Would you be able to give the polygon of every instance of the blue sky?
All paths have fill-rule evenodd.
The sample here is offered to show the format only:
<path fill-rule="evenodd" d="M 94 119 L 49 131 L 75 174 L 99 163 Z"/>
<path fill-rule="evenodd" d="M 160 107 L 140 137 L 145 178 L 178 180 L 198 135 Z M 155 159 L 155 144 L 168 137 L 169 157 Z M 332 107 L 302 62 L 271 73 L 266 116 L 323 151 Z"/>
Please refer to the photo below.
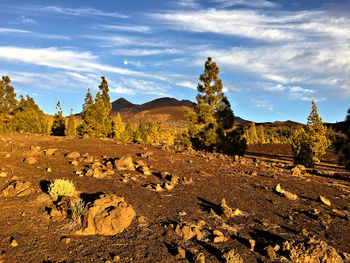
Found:
<path fill-rule="evenodd" d="M 45 112 L 52 114 L 59 99 L 66 115 L 72 107 L 75 113 L 80 111 L 88 87 L 96 93 L 102 74 L 109 81 L 111 101 L 123 97 L 134 103 L 143 103 L 153 99 L 166 96 L 195 101 L 197 83 L 207 57 L 211 56 L 220 68 L 225 93 L 228 97 L 235 115 L 258 122 L 281 120 L 292 120 L 305 123 L 311 108 L 312 98 L 317 102 L 319 113 L 325 122 L 343 121 L 350 104 L 350 1 L 329 1 L 315 0 L 311 1 L 225 0 L 168 0 L 98 1 L 86 0 L 58 1 L 0 0 L 0 75 L 9 75 L 17 94 L 30 94 Z"/>

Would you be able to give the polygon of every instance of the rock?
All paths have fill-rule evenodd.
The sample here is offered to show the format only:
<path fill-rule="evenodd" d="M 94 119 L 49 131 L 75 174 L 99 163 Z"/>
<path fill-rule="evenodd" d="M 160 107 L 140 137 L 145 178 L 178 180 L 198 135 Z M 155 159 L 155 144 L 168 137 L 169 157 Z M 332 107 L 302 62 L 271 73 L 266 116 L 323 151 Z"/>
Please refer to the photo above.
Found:
<path fill-rule="evenodd" d="M 345 252 L 342 253 L 343 258 L 346 262 L 350 262 L 350 254 Z"/>
<path fill-rule="evenodd" d="M 13 247 L 17 247 L 18 246 L 18 242 L 12 237 L 10 239 L 10 245 Z"/>
<path fill-rule="evenodd" d="M 282 194 L 284 191 L 281 187 L 280 184 L 277 184 L 274 190 L 278 193 Z"/>
<path fill-rule="evenodd" d="M 136 214 L 132 206 L 126 203 L 123 197 L 118 197 L 114 195 L 103 195 L 98 199 L 94 201 L 94 203 L 89 205 L 87 211 L 83 217 L 82 229 L 76 232 L 77 234 L 84 235 L 115 235 L 122 232 L 126 228 L 130 225 L 132 221 Z"/>
<path fill-rule="evenodd" d="M 78 161 L 74 160 L 70 163 L 74 166 L 78 166 Z"/>
<path fill-rule="evenodd" d="M 27 163 L 28 164 L 35 164 L 37 161 L 35 157 L 28 157 L 24 159 L 23 158 L 23 162 Z"/>
<path fill-rule="evenodd" d="M 179 216 L 185 216 L 188 214 L 184 211 L 180 211 L 178 212 Z"/>
<path fill-rule="evenodd" d="M 65 157 L 71 159 L 75 159 L 80 157 L 80 153 L 75 151 L 70 153 L 66 155 L 65 156 Z"/>
<path fill-rule="evenodd" d="M 295 167 L 291 169 L 291 174 L 294 176 L 298 176 L 302 175 L 302 171 L 305 170 L 305 167 L 301 166 L 302 165 L 299 165 L 295 166 Z"/>
<path fill-rule="evenodd" d="M 138 171 L 145 175 L 152 175 L 151 171 L 150 171 L 148 166 L 139 166 L 138 169 Z"/>
<path fill-rule="evenodd" d="M 179 236 L 184 238 L 185 241 L 192 239 L 194 237 L 196 237 L 198 241 L 202 239 L 202 234 L 199 227 L 197 226 L 186 223 L 182 223 L 177 225 L 175 231 Z"/>
<path fill-rule="evenodd" d="M 52 201 L 51 197 L 49 197 L 51 196 L 45 193 L 41 193 L 36 199 L 37 202 L 46 203 L 48 203 Z"/>
<path fill-rule="evenodd" d="M 55 153 L 58 149 L 46 149 L 48 150 L 44 150 L 44 154 L 48 156 L 54 155 Z"/>
<path fill-rule="evenodd" d="M 222 212 L 222 215 L 226 220 L 232 217 L 233 216 L 233 212 L 231 208 L 226 205 L 226 203 L 225 199 L 222 199 L 220 207 Z"/>
<path fill-rule="evenodd" d="M 48 173 L 52 172 L 52 169 L 51 168 L 47 168 L 46 170 Z"/>
<path fill-rule="evenodd" d="M 67 244 L 70 243 L 71 239 L 68 237 L 64 236 L 60 238 L 61 243 Z"/>
<path fill-rule="evenodd" d="M 205 263 L 205 255 L 203 253 L 199 253 L 194 257 L 193 261 L 194 259 L 194 263 Z"/>
<path fill-rule="evenodd" d="M 335 249 L 323 241 L 309 237 L 302 241 L 299 242 L 295 241 L 285 241 L 282 249 L 292 262 L 300 263 L 304 262 L 313 263 L 325 262 L 330 263 L 343 263 L 342 259 Z"/>
<path fill-rule="evenodd" d="M 213 243 L 222 242 L 226 242 L 228 240 L 221 231 L 216 230 L 215 229 L 213 233 L 214 235 L 215 236 L 213 241 L 215 242 Z"/>
<path fill-rule="evenodd" d="M 8 173 L 4 172 L 0 172 L 0 177 L 5 178 L 3 177 L 7 177 Z"/>
<path fill-rule="evenodd" d="M 294 200 L 293 201 L 298 199 L 298 196 L 295 194 L 293 194 L 287 191 L 285 191 L 284 194 L 285 197 L 290 200 Z"/>
<path fill-rule="evenodd" d="M 186 257 L 186 252 L 182 247 L 178 246 L 177 248 L 178 254 L 177 253 L 176 258 L 178 260 L 187 258 Z"/>
<path fill-rule="evenodd" d="M 319 196 L 319 201 L 320 201 L 324 204 L 328 206 L 331 206 L 331 202 L 326 198 L 322 196 Z"/>
<path fill-rule="evenodd" d="M 269 259 L 273 261 L 277 258 L 276 253 L 273 247 L 269 245 L 266 248 L 265 246 L 265 251 Z"/>
<path fill-rule="evenodd" d="M 134 171 L 135 169 L 132 159 L 130 155 L 129 155 L 121 157 L 118 161 L 117 159 L 115 162 L 115 166 L 118 171 L 127 170 Z"/>
<path fill-rule="evenodd" d="M 225 260 L 226 263 L 242 263 L 244 262 L 241 256 L 233 249 L 232 249 L 226 253 L 222 256 Z"/>
<path fill-rule="evenodd" d="M 15 181 L 13 181 L 7 185 L 4 189 L 0 191 L 0 194 L 5 197 L 13 197 L 17 196 L 19 197 L 30 194 L 31 192 L 31 188 L 30 190 L 31 183 L 29 182 Z"/>
<path fill-rule="evenodd" d="M 253 251 L 254 251 L 255 245 L 256 245 L 256 241 L 254 239 L 250 239 L 248 240 L 250 245 L 250 250 Z"/>
<path fill-rule="evenodd" d="M 5 158 L 10 158 L 11 156 L 11 154 L 7 153 L 5 156 Z"/>
<path fill-rule="evenodd" d="M 151 157 L 152 155 L 153 157 L 153 152 L 151 151 L 147 151 L 145 152 L 140 154 L 140 157 L 145 158 L 146 158 L 146 159 Z"/>

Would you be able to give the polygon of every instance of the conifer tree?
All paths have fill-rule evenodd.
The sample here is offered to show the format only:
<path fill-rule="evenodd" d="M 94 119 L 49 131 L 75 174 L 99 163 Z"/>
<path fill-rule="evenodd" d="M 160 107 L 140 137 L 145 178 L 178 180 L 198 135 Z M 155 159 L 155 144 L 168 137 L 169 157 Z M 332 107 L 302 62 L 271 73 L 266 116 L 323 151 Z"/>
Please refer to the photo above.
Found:
<path fill-rule="evenodd" d="M 218 79 L 219 69 L 214 61 L 209 57 L 205 63 L 204 73 L 199 78 L 200 82 L 197 87 L 198 92 L 199 92 L 196 98 L 197 103 L 194 107 L 194 113 L 188 113 L 188 119 L 190 120 L 189 133 L 193 146 L 199 148 L 210 150 L 216 149 L 226 151 L 232 151 L 235 146 L 233 140 L 241 139 L 231 131 L 234 123 L 234 116 L 227 98 L 222 91 L 223 86 L 221 79 Z"/>
<path fill-rule="evenodd" d="M 51 135 L 60 136 L 64 136 L 66 127 L 65 126 L 65 121 L 62 114 L 62 111 L 59 100 L 56 107 L 57 111 L 56 115 L 55 113 L 53 124 L 51 130 Z"/>
<path fill-rule="evenodd" d="M 256 144 L 254 143 L 258 143 L 259 139 L 257 135 L 256 127 L 254 122 L 253 121 L 248 131 L 249 141 L 249 143 Z"/>
<path fill-rule="evenodd" d="M 14 126 L 16 131 L 23 131 L 32 133 L 43 134 L 48 134 L 48 125 L 46 117 L 43 111 L 39 109 L 38 105 L 35 103 L 34 99 L 27 95 L 25 100 L 24 96 L 20 96 L 20 100 L 18 104 L 18 107 L 15 113 Z"/>
<path fill-rule="evenodd" d="M 264 130 L 263 125 L 260 125 L 259 134 L 259 138 L 261 143 L 264 144 L 266 143 Z"/>
<path fill-rule="evenodd" d="M 308 118 L 308 122 L 305 128 L 301 128 L 295 131 L 292 137 L 292 151 L 294 156 L 294 160 L 296 164 L 301 164 L 305 165 L 309 167 L 313 167 L 316 163 L 320 162 L 319 159 L 320 156 L 326 153 L 326 149 L 328 148 L 330 144 L 329 140 L 325 136 L 326 131 L 321 118 L 318 115 L 316 103 L 312 100 L 312 110 Z"/>
<path fill-rule="evenodd" d="M 123 122 L 119 112 L 118 111 L 116 118 L 115 116 L 112 120 L 112 138 L 119 141 L 124 141 L 128 138 L 127 137 L 125 133 L 125 126 L 126 126 L 124 122 Z"/>
<path fill-rule="evenodd" d="M 83 107 L 82 116 L 83 121 L 80 130 L 82 134 L 87 134 L 94 137 L 103 137 L 112 136 L 112 130 L 111 107 L 110 98 L 108 94 L 109 90 L 108 84 L 104 76 L 101 77 L 102 81 L 99 87 L 100 91 L 96 94 L 94 102 L 92 98 L 90 91 L 88 90 Z"/>
<path fill-rule="evenodd" d="M 76 129 L 75 118 L 73 112 L 73 108 L 72 110 L 71 108 L 70 113 L 68 120 L 67 126 L 66 135 L 71 136 L 75 136 L 76 134 Z"/>
<path fill-rule="evenodd" d="M 226 151 L 232 151 L 234 146 L 232 139 L 240 139 L 236 134 L 230 133 L 234 123 L 234 116 L 227 98 L 222 91 L 223 87 L 221 79 L 218 79 L 219 69 L 214 61 L 209 57 L 205 63 L 204 73 L 200 75 L 199 79 L 201 83 L 198 84 L 197 89 L 199 93 L 196 97 L 197 102 L 194 107 L 194 112 L 187 112 L 187 117 L 190 123 L 188 132 L 194 147 L 203 149 L 212 150 L 216 149 Z"/>
<path fill-rule="evenodd" d="M 0 131 L 5 132 L 9 132 L 13 130 L 14 129 L 13 124 L 14 114 L 17 107 L 18 102 L 15 97 L 16 97 L 16 95 L 14 91 L 14 88 L 10 85 L 11 79 L 7 76 L 2 76 L 2 80 L 0 82 Z"/>
<path fill-rule="evenodd" d="M 340 163 L 343 163 L 345 167 L 345 168 L 350 169 L 350 108 L 347 113 L 347 116 L 345 122 L 344 129 L 345 137 L 343 142 L 342 143 L 341 148 Z"/>

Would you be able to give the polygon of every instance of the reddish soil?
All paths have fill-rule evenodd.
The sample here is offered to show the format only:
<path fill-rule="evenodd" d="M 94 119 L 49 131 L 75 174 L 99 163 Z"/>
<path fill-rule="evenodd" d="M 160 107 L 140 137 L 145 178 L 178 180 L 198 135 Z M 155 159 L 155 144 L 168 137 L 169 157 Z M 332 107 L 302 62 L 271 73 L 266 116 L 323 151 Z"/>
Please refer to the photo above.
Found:
<path fill-rule="evenodd" d="M 230 157 L 163 149 L 155 147 L 133 144 L 119 144 L 109 140 L 64 138 L 18 134 L 0 137 L 0 169 L 9 174 L 5 177 L 0 177 L 0 191 L 13 180 L 30 181 L 33 191 L 30 195 L 8 198 L 0 195 L 0 262 L 103 262 L 112 261 L 112 256 L 120 256 L 120 262 L 177 262 L 176 256 L 178 245 L 186 250 L 186 258 L 182 262 L 193 262 L 192 255 L 203 251 L 207 262 L 225 262 L 222 256 L 225 251 L 233 249 L 240 254 L 245 262 L 271 262 L 264 249 L 268 245 L 281 245 L 286 240 L 298 240 L 303 237 L 302 230 L 334 247 L 340 255 L 350 252 L 350 173 L 337 166 L 333 155 L 329 155 L 325 162 L 299 177 L 291 175 L 292 162 L 289 150 L 283 145 L 266 145 L 250 147 L 247 156 L 236 162 Z M 77 190 L 86 194 L 92 194 L 100 192 L 111 193 L 124 197 L 127 203 L 132 205 L 138 215 L 129 228 L 114 236 L 79 236 L 69 231 L 69 219 L 57 221 L 48 218 L 45 208 L 51 201 L 41 201 L 46 182 L 58 178 L 63 178 L 72 180 Z M 134 161 L 143 160 L 151 167 L 152 175 L 125 183 L 120 180 L 123 173 L 117 171 L 107 178 L 80 177 L 74 174 L 75 168 L 64 155 L 73 151 L 89 154 L 101 160 L 102 156 L 115 159 L 130 154 Z M 162 183 L 157 173 L 164 172 L 194 180 L 192 184 L 180 184 L 170 191 L 155 192 L 144 187 L 148 183 Z M 199 240 L 193 239 L 186 241 L 175 233 L 174 227 L 181 222 L 197 223 L 203 219 L 206 224 L 202 228 L 203 239 Z M 209 209 L 216 210 L 224 197 L 229 208 L 242 210 L 243 215 L 235 216 L 227 220 L 213 214 Z M 298 199 L 293 201 L 277 194 L 272 190 L 279 183 L 282 188 L 298 195 Z M 213 230 L 219 230 L 228 238 L 226 242 L 213 243 Z M 23 163 L 23 158 L 34 155 L 38 162 L 34 164 Z M 58 148 L 54 156 L 45 156 L 42 151 L 50 148 Z M 324 205 L 318 199 L 320 195 L 330 199 L 331 206 Z M 138 155 L 146 151 L 153 151 L 153 156 L 149 160 Z M 254 251 L 250 250 L 249 238 L 256 242 Z M 15 248 L 9 244 L 12 237 L 19 243 Z M 61 242 L 62 237 L 70 237 L 70 243 Z M 31 150 L 30 146 L 40 146 L 40 151 Z M 140 221 L 141 216 L 146 217 L 146 223 Z M 84 163 L 79 162 L 79 169 L 83 169 Z M 179 216 L 179 211 L 185 211 L 186 215 Z M 278 251 L 277 256 L 283 256 L 283 252 Z M 139 171 L 129 172 L 136 175 Z M 50 167 L 50 174 L 45 170 Z"/>

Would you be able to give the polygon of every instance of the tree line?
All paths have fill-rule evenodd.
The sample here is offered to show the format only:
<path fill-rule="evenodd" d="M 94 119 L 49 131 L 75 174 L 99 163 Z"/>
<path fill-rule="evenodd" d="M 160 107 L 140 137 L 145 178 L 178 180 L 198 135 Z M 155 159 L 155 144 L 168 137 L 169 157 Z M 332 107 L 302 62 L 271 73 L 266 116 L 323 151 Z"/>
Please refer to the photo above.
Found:
<path fill-rule="evenodd" d="M 190 147 L 199 150 L 214 151 L 232 155 L 244 155 L 249 144 L 260 143 L 290 143 L 295 163 L 311 167 L 319 162 L 319 157 L 323 155 L 331 143 L 326 134 L 326 129 L 317 111 L 316 103 L 312 100 L 312 110 L 308 118 L 306 126 L 295 129 L 269 129 L 265 131 L 263 126 L 259 126 L 257 131 L 254 121 L 248 129 L 242 126 L 234 126 L 235 118 L 229 102 L 222 90 L 224 85 L 218 76 L 220 71 L 215 62 L 209 57 L 205 62 L 203 74 L 200 75 L 197 90 L 196 103 L 194 109 L 185 113 L 188 124 L 188 128 L 184 130 L 164 129 L 157 123 L 152 121 L 133 123 L 128 119 L 125 123 L 118 112 L 117 117 L 112 117 L 112 106 L 110 100 L 108 82 L 102 75 L 98 93 L 93 97 L 89 89 L 86 95 L 80 116 L 81 120 L 77 119 L 73 114 L 72 109 L 68 118 L 63 117 L 60 101 L 57 103 L 56 114 L 52 117 L 44 114 L 35 102 L 33 98 L 20 96 L 18 101 L 9 77 L 3 75 L 0 85 L 0 132 L 6 133 L 22 131 L 32 133 L 62 136 L 68 135 L 72 136 L 76 135 L 103 138 L 110 138 L 124 142 L 161 143 L 171 145 L 177 143 L 186 148 Z M 346 167 L 350 169 L 350 108 L 341 137 L 338 137 L 336 150 L 340 153 L 341 161 Z"/>

